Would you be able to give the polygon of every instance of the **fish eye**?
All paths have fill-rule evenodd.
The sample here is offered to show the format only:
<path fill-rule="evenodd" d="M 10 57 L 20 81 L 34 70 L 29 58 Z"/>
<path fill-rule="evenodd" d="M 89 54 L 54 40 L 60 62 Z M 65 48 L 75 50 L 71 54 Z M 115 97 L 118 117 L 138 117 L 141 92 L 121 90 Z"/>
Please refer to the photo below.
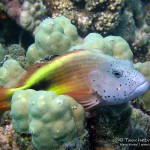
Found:
<path fill-rule="evenodd" d="M 112 73 L 115 77 L 119 78 L 122 77 L 122 71 L 114 70 L 113 69 Z"/>

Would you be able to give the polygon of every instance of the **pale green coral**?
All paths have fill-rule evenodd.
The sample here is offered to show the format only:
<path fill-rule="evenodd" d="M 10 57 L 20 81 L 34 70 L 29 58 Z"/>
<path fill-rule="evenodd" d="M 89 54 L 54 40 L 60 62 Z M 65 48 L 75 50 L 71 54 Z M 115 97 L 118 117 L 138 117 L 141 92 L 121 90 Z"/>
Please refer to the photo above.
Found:
<path fill-rule="evenodd" d="M 79 37 L 78 36 L 77 30 L 75 26 L 71 24 L 70 20 L 62 16 L 61 17 L 57 17 L 54 19 L 48 18 L 42 21 L 35 35 L 35 43 L 31 45 L 28 49 L 27 54 L 27 58 L 28 64 L 32 64 L 36 62 L 36 61 L 46 57 L 47 56 L 58 54 L 61 54 L 69 50 L 69 49 Z"/>
<path fill-rule="evenodd" d="M 103 53 L 122 59 L 127 59 L 131 60 L 133 59 L 133 55 L 131 50 L 127 42 L 122 38 L 118 36 L 108 36 L 104 39 L 100 34 L 96 33 L 91 33 L 86 36 L 83 41 L 78 35 L 77 30 L 75 26 L 71 24 L 70 20 L 66 18 L 63 16 L 59 17 L 57 17 L 54 19 L 48 18 L 43 21 L 40 25 L 35 35 L 35 43 L 31 45 L 28 49 L 27 54 L 27 58 L 28 64 L 33 64 L 37 61 L 46 57 L 47 56 L 55 55 L 59 55 L 64 53 L 68 51 L 71 51 L 75 49 L 96 50 L 98 50 Z"/>
<path fill-rule="evenodd" d="M 19 81 L 20 81 L 21 75 L 22 75 L 26 72 L 20 65 L 17 61 L 11 59 L 6 61 L 5 61 L 3 65 L 0 69 L 0 87 L 8 88 L 15 87 L 17 86 Z"/>
<path fill-rule="evenodd" d="M 135 64 L 134 67 L 146 76 L 150 83 L 150 68 L 149 70 L 150 66 L 150 61 L 147 62 L 141 63 L 139 63 Z M 142 97 L 141 95 L 139 99 L 143 101 L 146 109 L 150 109 L 150 90 L 148 90 Z"/>
<path fill-rule="evenodd" d="M 32 98 L 32 94 L 33 95 L 35 91 L 30 89 L 25 91 L 22 90 L 15 92 L 12 98 L 11 103 L 12 103 L 11 108 L 11 112 L 13 128 L 19 133 L 28 133 L 29 131 L 29 125 L 30 121 L 29 116 L 29 101 L 31 96 Z"/>
<path fill-rule="evenodd" d="M 105 38 L 104 39 L 107 43 L 111 45 L 112 53 L 113 53 L 112 56 L 116 57 L 114 58 L 125 59 L 132 60 L 133 58 L 133 54 L 130 48 L 128 43 L 123 38 L 119 36 L 108 36 Z"/>
<path fill-rule="evenodd" d="M 134 67 L 146 76 L 149 81 L 150 81 L 150 69 L 147 68 L 150 68 L 150 61 L 146 61 L 148 62 L 141 63 L 141 62 L 134 64 Z"/>
<path fill-rule="evenodd" d="M 108 36 L 104 38 L 99 34 L 97 33 L 89 33 L 85 38 L 82 44 L 71 47 L 70 51 L 75 49 L 79 49 L 94 50 L 98 50 L 103 53 L 107 54 L 120 59 L 127 59 L 132 60 L 133 58 L 133 54 L 130 48 L 128 43 L 122 38 L 118 36 Z"/>
<path fill-rule="evenodd" d="M 54 149 L 59 148 L 65 143 L 72 141 L 73 139 L 78 137 L 82 135 L 84 131 L 84 111 L 83 107 L 79 104 L 72 98 L 68 96 L 64 95 L 57 95 L 54 93 L 50 91 L 48 92 L 44 91 L 24 90 L 20 90 L 15 93 L 12 98 L 12 105 L 11 110 L 12 120 L 13 126 L 16 131 L 20 133 L 31 133 L 32 137 L 32 140 L 34 144 L 37 149 Z"/>
<path fill-rule="evenodd" d="M 85 37 L 83 45 L 83 49 L 89 50 L 93 50 L 94 49 L 99 50 L 106 54 L 111 55 L 112 55 L 112 53 L 110 45 L 108 44 L 107 43 L 101 35 L 96 33 L 91 33 L 89 34 Z"/>

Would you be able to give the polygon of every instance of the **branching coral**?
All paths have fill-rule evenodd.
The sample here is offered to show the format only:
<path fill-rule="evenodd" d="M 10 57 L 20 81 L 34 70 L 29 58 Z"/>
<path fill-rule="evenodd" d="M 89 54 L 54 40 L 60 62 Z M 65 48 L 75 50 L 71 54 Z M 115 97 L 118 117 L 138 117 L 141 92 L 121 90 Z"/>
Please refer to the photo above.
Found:
<path fill-rule="evenodd" d="M 76 25 L 79 30 L 80 31 L 85 34 L 89 33 L 89 31 L 98 31 L 102 34 L 107 34 L 108 32 L 116 27 L 118 23 L 120 14 L 120 11 L 123 5 L 123 0 L 78 0 L 80 1 L 66 0 L 60 1 L 46 0 L 47 4 L 47 8 L 50 15 L 52 15 L 52 17 L 63 15 L 69 18 L 72 22 L 76 24 Z"/>

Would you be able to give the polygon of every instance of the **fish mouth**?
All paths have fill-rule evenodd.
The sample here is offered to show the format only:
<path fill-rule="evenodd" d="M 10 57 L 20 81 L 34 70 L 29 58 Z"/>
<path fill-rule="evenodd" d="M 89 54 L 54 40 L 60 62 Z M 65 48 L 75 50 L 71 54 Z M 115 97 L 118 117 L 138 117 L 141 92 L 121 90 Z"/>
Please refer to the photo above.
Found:
<path fill-rule="evenodd" d="M 136 88 L 132 91 L 129 97 L 130 101 L 131 100 L 143 94 L 150 88 L 150 84 L 148 80 L 146 80 L 142 83 Z"/>

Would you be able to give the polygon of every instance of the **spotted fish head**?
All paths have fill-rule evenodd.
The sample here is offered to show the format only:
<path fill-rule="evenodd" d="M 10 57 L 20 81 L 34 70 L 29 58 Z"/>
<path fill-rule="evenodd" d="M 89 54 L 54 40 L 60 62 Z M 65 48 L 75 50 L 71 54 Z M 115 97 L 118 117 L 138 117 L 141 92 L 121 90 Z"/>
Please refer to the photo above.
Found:
<path fill-rule="evenodd" d="M 142 74 L 133 67 L 133 63 L 127 60 L 125 60 L 113 59 L 113 60 L 105 62 L 95 70 L 89 73 L 89 80 L 92 88 L 98 97 L 99 100 L 105 105 L 114 105 L 123 103 L 132 100 L 137 97 L 143 94 L 149 89 L 150 85 L 150 84 L 144 75 Z"/>

